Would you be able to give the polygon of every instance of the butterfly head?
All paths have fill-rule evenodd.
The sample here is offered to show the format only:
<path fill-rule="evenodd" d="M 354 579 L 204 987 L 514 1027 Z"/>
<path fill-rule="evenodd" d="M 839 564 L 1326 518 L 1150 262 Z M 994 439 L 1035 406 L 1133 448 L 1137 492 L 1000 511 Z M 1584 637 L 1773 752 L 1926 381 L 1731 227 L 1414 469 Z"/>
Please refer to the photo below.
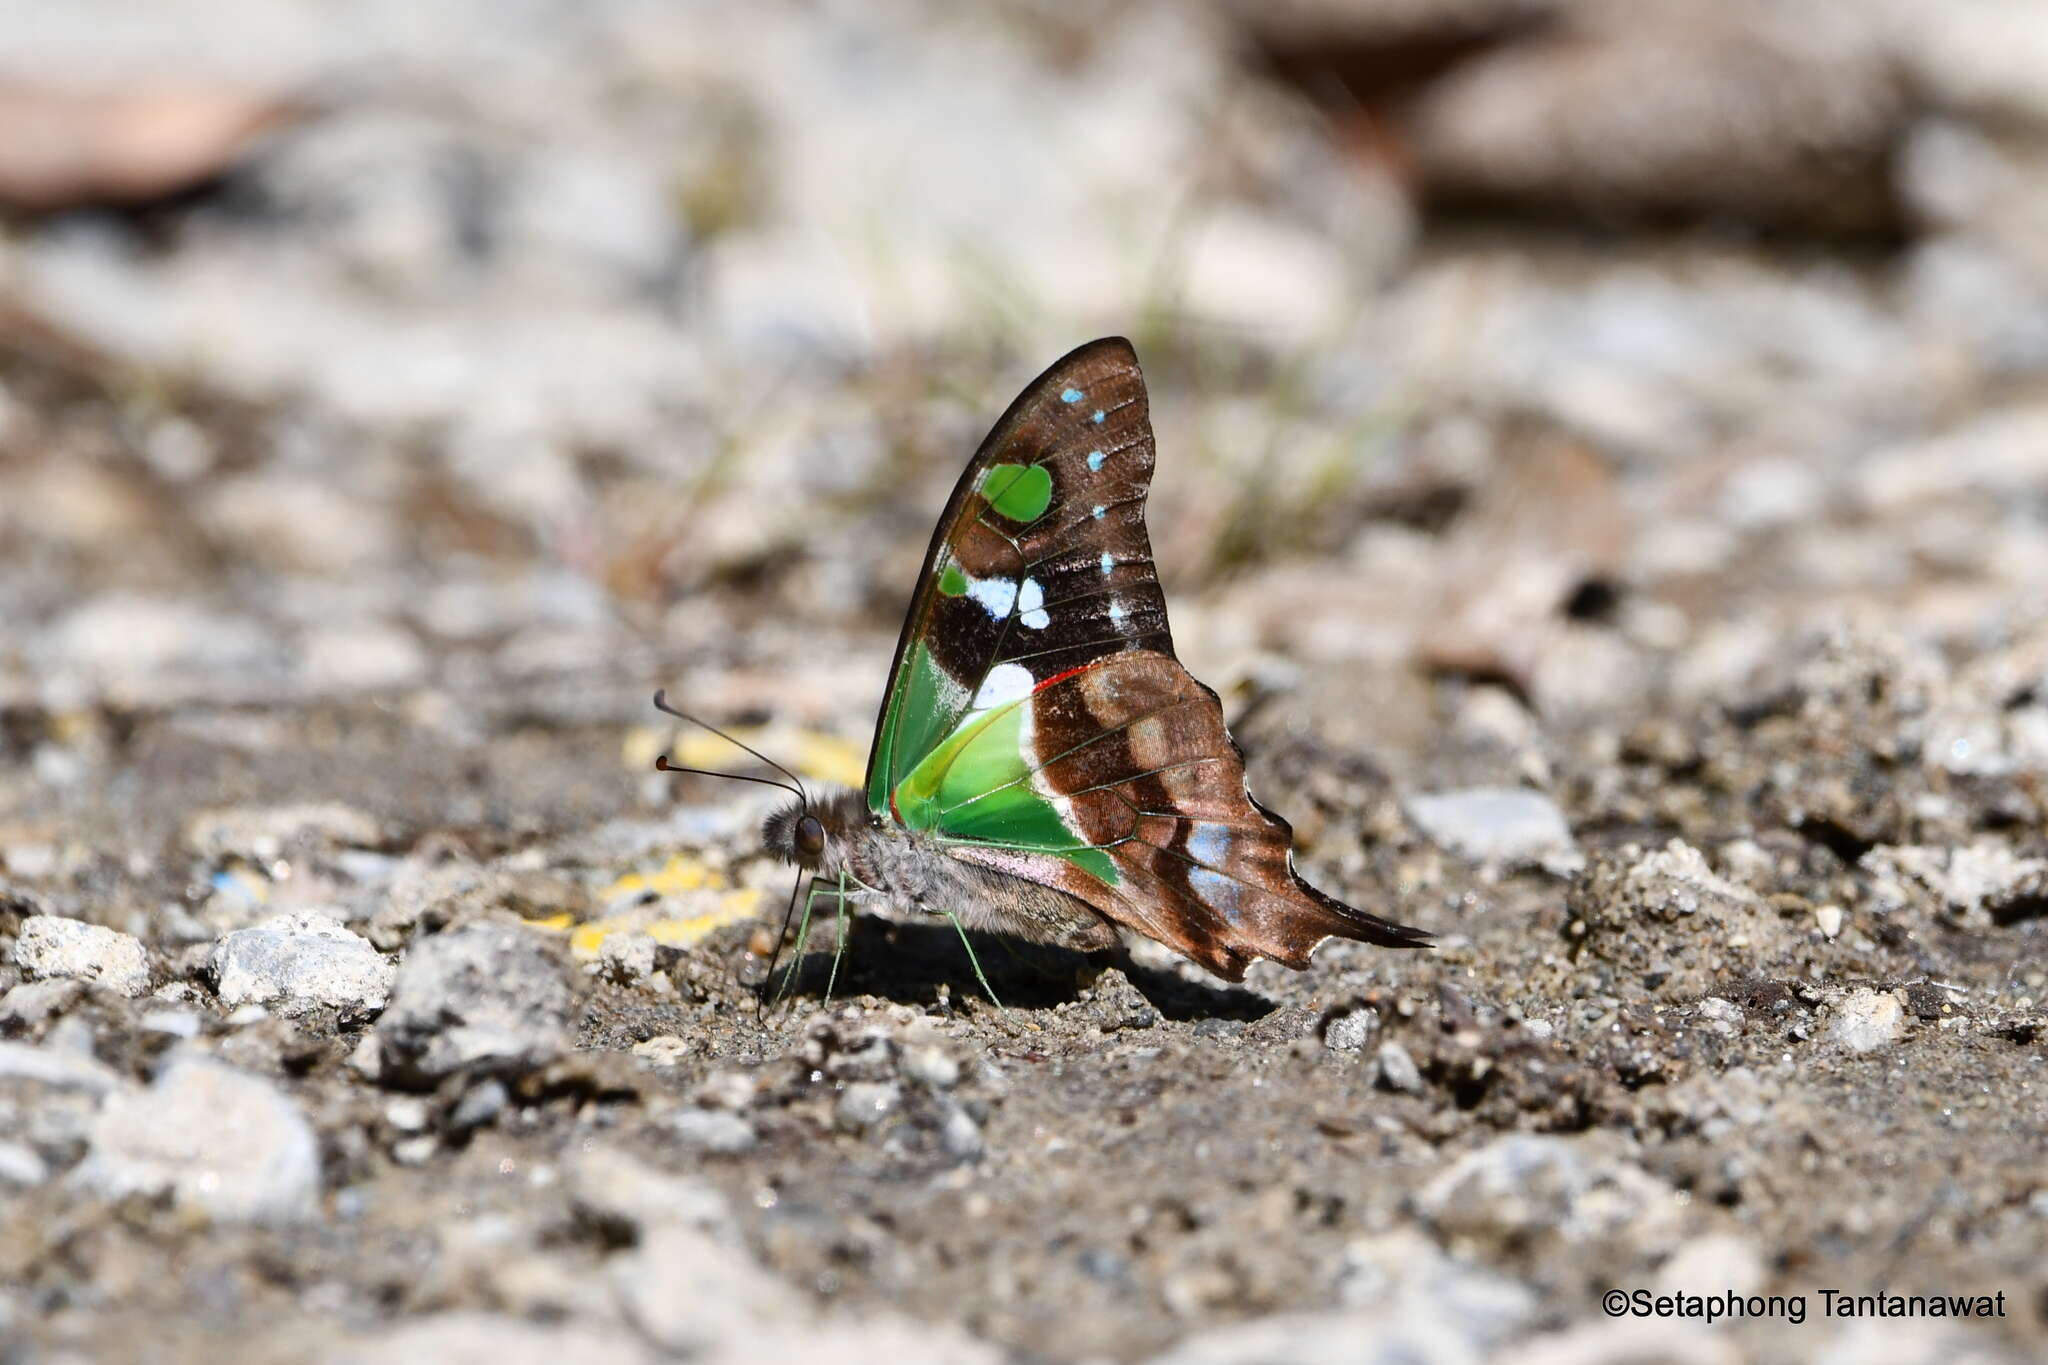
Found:
<path fill-rule="evenodd" d="M 776 810 L 767 817 L 762 828 L 763 847 L 772 855 L 806 869 L 815 869 L 823 862 L 827 841 L 827 833 L 823 822 L 810 810 L 807 801 L 799 800 Z"/>

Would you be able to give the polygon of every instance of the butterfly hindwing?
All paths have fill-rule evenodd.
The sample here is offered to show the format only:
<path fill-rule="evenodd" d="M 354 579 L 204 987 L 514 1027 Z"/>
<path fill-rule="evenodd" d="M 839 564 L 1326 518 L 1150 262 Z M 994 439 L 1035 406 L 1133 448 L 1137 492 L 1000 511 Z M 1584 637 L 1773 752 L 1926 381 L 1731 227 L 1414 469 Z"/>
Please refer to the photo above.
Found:
<path fill-rule="evenodd" d="M 1042 688 L 1029 699 L 1025 761 L 1031 786 L 1052 804 L 1077 848 L 1108 857 L 1114 878 L 1090 877 L 1069 852 L 1026 864 L 1007 851 L 968 841 L 953 846 L 954 856 L 1046 882 L 1086 902 L 1108 918 L 1145 934 L 1230 980 L 1241 979 L 1248 961 L 1261 956 L 1302 968 L 1316 945 L 1331 935 L 1409 947 L 1427 937 L 1336 901 L 1302 880 L 1293 870 L 1291 827 L 1248 795 L 1242 756 L 1225 728 L 1220 700 L 1172 658 L 1150 650 L 1117 653 Z"/>

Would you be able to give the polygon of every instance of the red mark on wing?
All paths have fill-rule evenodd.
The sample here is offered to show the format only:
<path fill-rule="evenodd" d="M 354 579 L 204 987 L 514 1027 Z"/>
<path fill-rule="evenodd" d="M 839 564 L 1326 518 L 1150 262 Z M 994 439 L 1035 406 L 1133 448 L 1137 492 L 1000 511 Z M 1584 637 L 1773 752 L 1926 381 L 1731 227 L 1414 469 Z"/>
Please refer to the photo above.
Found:
<path fill-rule="evenodd" d="M 1104 661 L 1098 660 L 1066 670 L 1035 684 L 1030 695 L 1034 695 L 1053 685 L 1097 666 Z M 889 809 L 891 815 L 900 826 L 903 822 L 897 804 L 896 791 L 892 789 L 889 795 Z"/>
<path fill-rule="evenodd" d="M 1095 661 L 1063 671 L 1036 684 L 1031 691 L 1033 695 L 1057 683 L 1097 666 L 1102 660 Z"/>

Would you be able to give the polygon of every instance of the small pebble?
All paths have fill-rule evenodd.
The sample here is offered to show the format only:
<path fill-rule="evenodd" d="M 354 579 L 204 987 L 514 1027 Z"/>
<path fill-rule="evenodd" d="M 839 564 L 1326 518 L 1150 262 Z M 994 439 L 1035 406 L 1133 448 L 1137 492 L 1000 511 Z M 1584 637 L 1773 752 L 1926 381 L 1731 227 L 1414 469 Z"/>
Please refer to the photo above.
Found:
<path fill-rule="evenodd" d="M 47 1164 L 32 1148 L 12 1141 L 0 1141 L 0 1182 L 26 1188 L 39 1185 L 48 1179 L 49 1172 Z"/>
<path fill-rule="evenodd" d="M 1878 1050 L 1897 1041 L 1904 1030 L 1904 1010 L 1894 993 L 1860 988 L 1851 992 L 1838 1003 L 1827 1029 L 1828 1039 L 1851 1053 L 1866 1053 Z"/>
<path fill-rule="evenodd" d="M 1412 1056 L 1400 1043 L 1390 1040 L 1381 1044 L 1376 1055 L 1379 1081 L 1391 1090 L 1407 1093 L 1421 1093 L 1424 1081 Z"/>
<path fill-rule="evenodd" d="M 432 1158 L 438 1148 L 438 1140 L 432 1134 L 423 1134 L 402 1140 L 394 1144 L 391 1150 L 392 1158 L 401 1165 L 414 1166 L 420 1165 Z"/>
<path fill-rule="evenodd" d="M 985 1142 L 981 1127 L 965 1110 L 955 1107 L 945 1118 L 941 1133 L 942 1143 L 951 1155 L 964 1160 L 978 1157 L 984 1150 Z"/>
<path fill-rule="evenodd" d="M 666 1067 L 673 1066 L 698 1050 L 688 1040 L 676 1035 L 657 1035 L 635 1044 L 630 1050 L 633 1055 L 656 1066 Z"/>
<path fill-rule="evenodd" d="M 450 1113 L 448 1123 L 454 1130 L 465 1132 L 493 1122 L 508 1104 L 510 1096 L 503 1082 L 495 1078 L 489 1078 L 469 1089 Z"/>
<path fill-rule="evenodd" d="M 847 1086 L 835 1107 L 835 1117 L 842 1128 L 854 1131 L 863 1131 L 879 1122 L 901 1105 L 901 1090 L 897 1085 L 884 1082 L 857 1082 Z"/>
<path fill-rule="evenodd" d="M 1722 997 L 1708 996 L 1701 1000 L 1695 1011 L 1695 1017 L 1703 1027 L 1725 1036 L 1734 1036 L 1739 1033 L 1746 1022 L 1746 1016 L 1743 1010 L 1733 1002 Z"/>
<path fill-rule="evenodd" d="M 927 1045 L 912 1047 L 905 1051 L 900 1064 L 902 1074 L 907 1078 L 936 1089 L 948 1089 L 958 1082 L 960 1075 L 960 1065 L 956 1059 L 939 1047 Z"/>
<path fill-rule="evenodd" d="M 1355 1052 L 1363 1048 L 1372 1035 L 1378 1030 L 1380 1023 L 1378 1013 L 1369 1007 L 1361 1007 L 1330 1019 L 1323 1029 L 1323 1041 L 1326 1047 L 1334 1051 Z"/>
<path fill-rule="evenodd" d="M 332 1008 L 346 1017 L 369 1017 L 386 1006 L 395 967 L 365 939 L 346 928 L 336 917 L 314 911 L 300 911 L 271 918 L 253 927 L 227 933 L 215 944 L 207 964 L 221 1001 L 228 1006 L 263 1005 L 286 1017 L 297 1017 L 319 1008 Z"/>
<path fill-rule="evenodd" d="M 117 1091 L 106 1101 L 93 1126 L 88 1157 L 77 1172 L 80 1183 L 109 1199 L 169 1192 L 177 1205 L 219 1221 L 286 1223 L 314 1215 L 321 1174 L 319 1142 L 297 1105 L 267 1079 L 196 1054 L 178 1055 L 147 1089 Z"/>
<path fill-rule="evenodd" d="M 695 1108 L 687 1108 L 678 1112 L 670 1122 L 671 1131 L 680 1143 L 701 1152 L 729 1155 L 743 1153 L 758 1145 L 758 1136 L 750 1122 L 740 1115 L 725 1111 Z"/>
<path fill-rule="evenodd" d="M 411 1096 L 391 1100 L 385 1107 L 385 1120 L 395 1129 L 402 1132 L 415 1133 L 424 1130 L 430 1121 L 430 1111 L 426 1101 Z"/>
<path fill-rule="evenodd" d="M 14 959 L 32 979 L 73 978 L 98 982 L 127 997 L 143 995 L 149 984 L 149 961 L 142 943 L 132 936 L 100 925 L 53 915 L 31 915 L 21 921 L 14 949 Z"/>

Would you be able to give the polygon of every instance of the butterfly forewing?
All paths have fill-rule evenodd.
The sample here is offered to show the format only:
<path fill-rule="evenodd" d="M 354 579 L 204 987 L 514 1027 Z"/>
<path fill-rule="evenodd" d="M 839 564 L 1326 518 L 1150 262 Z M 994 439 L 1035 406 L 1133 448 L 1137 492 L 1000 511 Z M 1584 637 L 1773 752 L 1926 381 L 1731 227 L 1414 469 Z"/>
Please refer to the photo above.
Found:
<path fill-rule="evenodd" d="M 993 428 L 957 485 L 937 529 L 901 639 L 877 729 L 866 785 L 870 809 L 885 816 L 894 790 L 975 710 L 1016 700 L 1039 682 L 1123 648 L 1172 649 L 1142 513 L 1155 458 L 1143 380 L 1129 342 L 1115 338 L 1089 343 L 1060 360 L 1029 386 Z"/>

